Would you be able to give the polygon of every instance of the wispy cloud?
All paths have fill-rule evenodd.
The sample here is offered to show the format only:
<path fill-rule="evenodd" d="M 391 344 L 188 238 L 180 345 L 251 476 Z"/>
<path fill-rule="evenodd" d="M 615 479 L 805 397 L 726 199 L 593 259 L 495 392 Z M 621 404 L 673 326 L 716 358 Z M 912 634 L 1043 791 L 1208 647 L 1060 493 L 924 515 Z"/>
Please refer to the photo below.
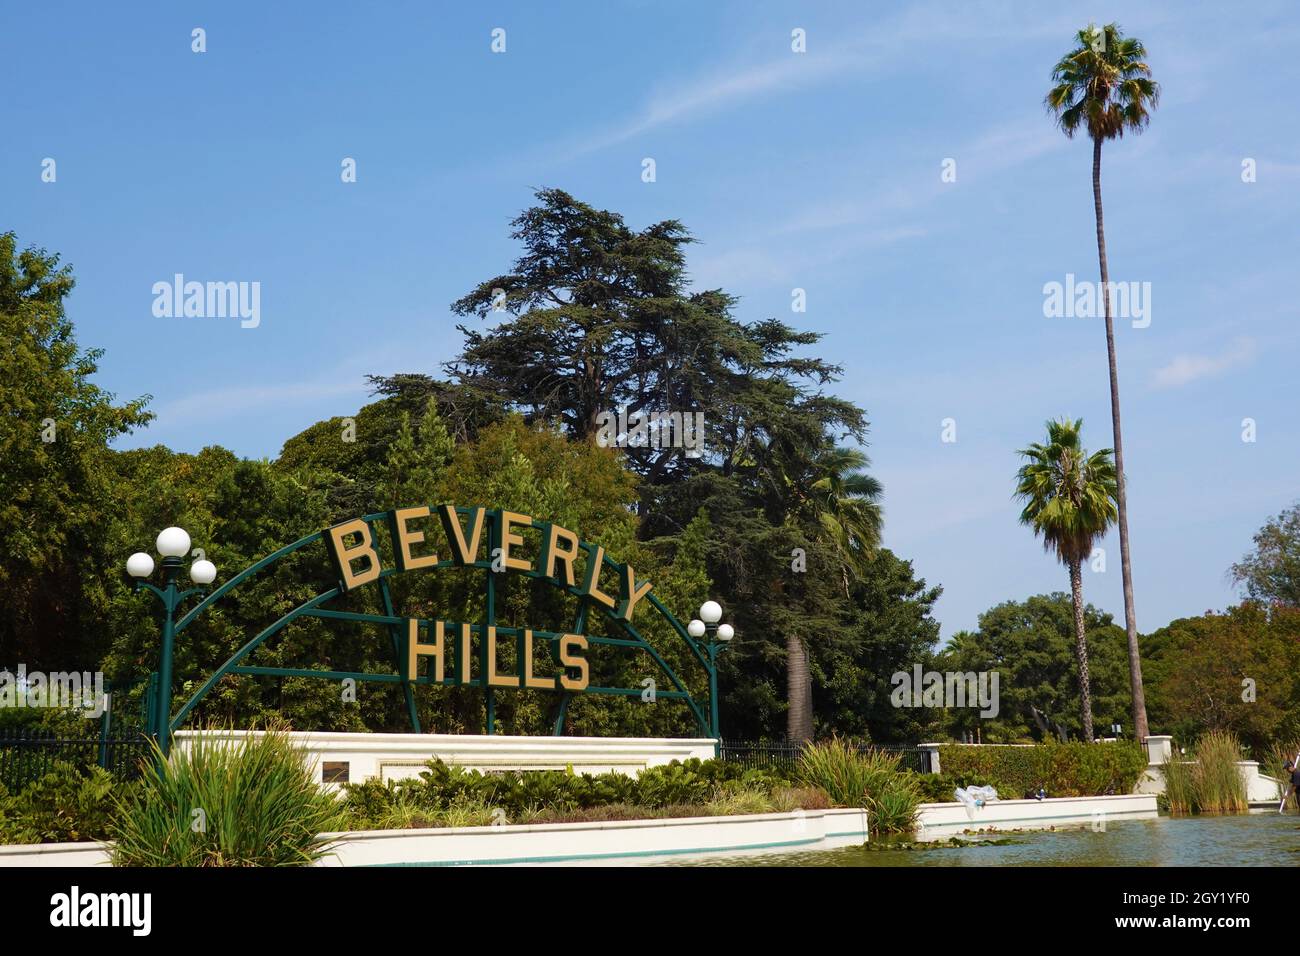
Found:
<path fill-rule="evenodd" d="M 1253 360 L 1257 351 L 1255 342 L 1248 338 L 1238 338 L 1227 352 L 1217 356 L 1211 355 L 1181 354 L 1155 372 L 1153 384 L 1154 388 L 1174 388 L 1183 386 L 1199 380 L 1221 374 L 1233 368 L 1243 366 Z"/>
<path fill-rule="evenodd" d="M 761 97 L 776 96 L 864 74 L 878 73 L 911 57 L 916 43 L 957 48 L 1011 41 L 1023 42 L 1034 36 L 1069 35 L 1069 18 L 1039 18 L 1031 25 L 1013 9 L 1001 4 L 973 4 L 960 9 L 943 3 L 909 8 L 889 19 L 867 18 L 857 24 L 840 24 L 834 33 L 810 28 L 806 53 L 784 52 L 758 62 L 737 58 L 724 66 L 653 90 L 641 108 L 628 120 L 585 133 L 559 150 L 567 160 L 618 144 L 663 126 L 692 120 L 743 105 Z"/>
<path fill-rule="evenodd" d="M 164 403 L 157 408 L 156 428 L 169 429 L 201 423 L 224 421 L 273 406 L 300 406 L 350 395 L 362 400 L 368 392 L 367 383 L 358 376 L 345 380 L 268 384 L 258 382 L 202 391 Z"/>

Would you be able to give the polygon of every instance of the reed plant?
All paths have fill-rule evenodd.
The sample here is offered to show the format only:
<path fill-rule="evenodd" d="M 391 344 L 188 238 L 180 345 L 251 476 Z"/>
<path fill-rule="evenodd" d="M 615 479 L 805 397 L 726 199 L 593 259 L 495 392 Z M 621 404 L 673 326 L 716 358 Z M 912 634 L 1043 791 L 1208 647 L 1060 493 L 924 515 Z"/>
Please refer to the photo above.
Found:
<path fill-rule="evenodd" d="M 1167 758 L 1162 767 L 1165 780 L 1165 800 L 1172 814 L 1195 813 L 1193 781 L 1193 763 L 1182 758 L 1182 755 L 1174 754 Z"/>
<path fill-rule="evenodd" d="M 1192 749 L 1192 760 L 1167 760 L 1163 767 L 1166 783 L 1165 799 L 1171 813 L 1242 813 L 1249 809 L 1245 781 L 1238 764 L 1242 757 L 1241 743 L 1235 735 L 1226 730 L 1211 730 L 1203 734 Z"/>
<path fill-rule="evenodd" d="M 330 845 L 320 834 L 341 828 L 343 817 L 338 800 L 315 782 L 304 754 L 296 748 L 282 728 L 275 728 L 234 741 L 201 734 L 163 760 L 156 751 L 157 767 L 147 770 L 132 794 L 120 802 L 113 834 L 112 858 L 114 866 L 168 866 L 207 867 L 308 865 L 326 855 Z"/>
<path fill-rule="evenodd" d="M 1295 743 L 1275 743 L 1264 755 L 1263 772 L 1278 782 L 1277 798 L 1280 802 L 1284 794 L 1289 794 L 1291 771 L 1286 769 L 1286 764 L 1295 760 L 1300 750 L 1300 746 Z M 1293 808 L 1297 807 L 1295 795 L 1287 795 L 1286 808 Z"/>
<path fill-rule="evenodd" d="M 801 783 L 824 790 L 834 805 L 844 807 L 861 807 L 869 810 L 870 827 L 877 832 L 905 832 L 914 828 L 917 809 L 923 798 L 916 776 L 901 769 L 899 755 L 871 749 L 861 751 L 844 740 L 833 739 L 805 747 L 799 758 L 796 775 Z"/>
<path fill-rule="evenodd" d="M 1192 775 L 1194 802 L 1199 812 L 1217 812 L 1226 813 L 1245 812 L 1249 809 L 1245 781 L 1237 764 L 1242 758 L 1242 746 L 1236 735 L 1224 730 L 1211 730 L 1200 736 L 1195 749 L 1196 761 Z"/>

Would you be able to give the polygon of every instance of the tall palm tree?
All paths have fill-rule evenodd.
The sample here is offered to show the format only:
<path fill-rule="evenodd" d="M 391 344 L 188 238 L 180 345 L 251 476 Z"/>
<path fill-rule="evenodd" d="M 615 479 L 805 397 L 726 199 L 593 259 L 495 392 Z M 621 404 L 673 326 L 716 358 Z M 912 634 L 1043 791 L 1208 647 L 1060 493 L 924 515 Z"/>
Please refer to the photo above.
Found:
<path fill-rule="evenodd" d="M 1115 466 L 1118 478 L 1118 518 L 1123 589 L 1136 739 L 1143 740 L 1148 734 L 1132 583 L 1119 393 L 1100 180 L 1102 142 L 1144 130 L 1161 94 L 1146 61 L 1146 49 L 1139 39 L 1124 36 L 1119 26 L 1113 22 L 1100 29 L 1093 25 L 1076 33 L 1077 46 L 1059 60 L 1052 73 L 1053 85 L 1044 102 L 1061 130 L 1070 138 L 1083 129 L 1093 143 L 1092 179 L 1097 239 L 1108 355 Z"/>
<path fill-rule="evenodd" d="M 1081 567 L 1116 516 L 1117 476 L 1109 448 L 1089 456 L 1081 442 L 1082 420 L 1047 421 L 1048 443 L 1035 443 L 1018 453 L 1027 459 L 1017 473 L 1016 496 L 1025 503 L 1019 519 L 1041 537 L 1045 548 L 1069 568 L 1073 605 L 1083 733 L 1084 740 L 1093 740 L 1088 657 L 1085 630 Z"/>
<path fill-rule="evenodd" d="M 849 596 L 851 580 L 861 575 L 879 546 L 883 517 L 880 499 L 883 490 L 879 481 L 865 472 L 870 460 L 861 450 L 835 447 L 823 451 L 813 460 L 806 484 L 793 495 L 795 505 L 787 519 L 813 527 L 812 537 L 834 554 L 845 594 Z M 806 638 L 792 630 L 786 636 L 787 664 L 787 738 L 795 742 L 805 742 L 813 737 L 811 678 Z"/>

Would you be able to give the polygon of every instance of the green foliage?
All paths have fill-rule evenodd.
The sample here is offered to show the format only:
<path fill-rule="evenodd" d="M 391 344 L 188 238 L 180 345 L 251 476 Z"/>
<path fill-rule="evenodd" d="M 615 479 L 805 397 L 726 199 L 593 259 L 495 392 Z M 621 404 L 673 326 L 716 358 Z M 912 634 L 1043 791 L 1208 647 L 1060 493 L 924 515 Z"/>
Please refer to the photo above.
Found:
<path fill-rule="evenodd" d="M 236 742 L 203 736 L 191 739 L 187 747 L 175 750 L 159 773 L 144 775 L 135 793 L 120 801 L 118 821 L 114 827 L 112 857 L 115 866 L 280 866 L 309 864 L 324 855 L 328 846 L 321 833 L 337 829 L 343 820 L 337 800 L 315 783 L 305 759 L 286 734 L 274 729 Z"/>
<path fill-rule="evenodd" d="M 800 756 L 796 773 L 801 783 L 823 789 L 836 806 L 867 808 L 870 825 L 876 832 L 904 832 L 913 829 L 917 808 L 923 796 L 915 775 L 900 769 L 900 756 L 870 749 L 865 752 L 839 738 L 804 747 Z"/>
<path fill-rule="evenodd" d="M 103 650 L 100 640 L 109 588 L 127 552 L 118 552 L 105 527 L 120 493 L 112 479 L 108 442 L 145 424 L 152 416 L 145 411 L 147 397 L 122 405 L 92 382 L 102 352 L 79 349 L 64 304 L 75 283 L 69 267 L 59 265 L 59 257 L 34 248 L 18 252 L 14 233 L 0 233 L 0 395 L 5 425 L 0 430 L 0 538 L 6 543 L 0 565 L 0 666 L 23 662 L 32 670 L 95 670 Z"/>
<path fill-rule="evenodd" d="M 1245 781 L 1237 764 L 1243 757 L 1241 741 L 1234 735 L 1223 730 L 1210 730 L 1197 740 L 1189 757 L 1167 760 L 1163 766 L 1166 784 L 1164 803 L 1173 813 L 1231 813 L 1247 811 L 1249 806 Z M 1289 783 L 1289 774 L 1283 772 L 1281 777 Z"/>
<path fill-rule="evenodd" d="M 1148 708 L 1154 726 L 1182 740 L 1194 740 L 1210 730 L 1232 731 L 1260 758 L 1264 757 L 1275 740 L 1300 740 L 1300 610 L 1279 606 L 1268 610 L 1252 602 L 1225 611 L 1174 621 L 1143 640 L 1144 673 L 1148 686 Z"/>
<path fill-rule="evenodd" d="M 1139 39 L 1124 36 L 1118 24 L 1111 23 L 1101 27 L 1092 24 L 1076 33 L 1077 46 L 1063 56 L 1054 68 L 1052 76 L 1055 85 L 1046 96 L 1045 103 L 1063 132 L 1070 137 L 1081 130 L 1096 142 L 1142 131 L 1149 121 L 1150 112 L 1158 103 L 1160 91 L 1145 60 L 1147 51 Z"/>
<path fill-rule="evenodd" d="M 1042 538 L 1045 549 L 1055 554 L 1062 564 L 1073 566 L 1087 560 L 1095 542 L 1117 518 L 1117 479 L 1111 451 L 1107 449 L 1089 455 L 1082 445 L 1082 423 L 1080 419 L 1047 421 L 1048 442 L 1032 444 L 1018 453 L 1027 460 L 1017 473 L 1016 496 L 1025 504 L 1019 519 Z"/>
<path fill-rule="evenodd" d="M 996 787 L 1003 799 L 1022 799 L 1042 788 L 1048 797 L 1090 796 L 1131 793 L 1147 765 L 1146 751 L 1136 742 L 1121 741 L 1102 744 L 1075 742 L 1017 746 L 976 746 L 948 745 L 940 748 L 940 766 L 944 774 Z M 950 790 L 946 799 L 952 799 Z"/>
<path fill-rule="evenodd" d="M 999 714 L 993 718 L 980 718 L 976 709 L 953 710 L 945 715 L 948 733 L 957 738 L 964 731 L 980 731 L 982 743 L 1010 743 L 1081 735 L 1078 674 L 1075 654 L 1072 600 L 1061 592 L 1002 603 L 980 615 L 978 631 L 957 633 L 936 659 L 934 666 L 939 671 L 999 672 Z M 1129 681 L 1125 635 L 1108 614 L 1089 605 L 1083 607 L 1087 637 L 1094 720 L 1102 729 L 1116 722 L 1131 728 Z"/>
<path fill-rule="evenodd" d="M 646 768 L 636 778 L 619 773 L 579 774 L 569 771 L 516 771 L 485 773 L 432 760 L 417 778 L 385 782 L 374 780 L 345 786 L 343 804 L 351 826 L 365 829 L 412 825 L 441 826 L 467 825 L 450 822 L 459 818 L 495 820 L 497 810 L 509 821 L 570 818 L 575 814 L 611 807 L 634 807 L 650 815 L 690 806 L 703 813 L 766 812 L 780 806 L 818 805 L 819 793 L 790 789 L 788 780 L 776 773 L 743 768 L 720 760 L 691 760 Z"/>
<path fill-rule="evenodd" d="M 122 792 L 123 784 L 116 784 L 109 773 L 98 767 L 84 769 L 59 761 L 45 775 L 11 796 L 0 786 L 0 843 L 11 844 L 104 840 L 108 838 L 116 809 L 115 790 Z"/>
<path fill-rule="evenodd" d="M 1201 812 L 1245 812 L 1248 808 L 1246 785 L 1237 763 L 1243 758 L 1241 741 L 1233 734 L 1222 730 L 1207 731 L 1198 741 L 1194 749 L 1195 764 L 1192 769 L 1192 794 L 1194 807 Z"/>
<path fill-rule="evenodd" d="M 1163 764 L 1162 769 L 1165 782 L 1165 790 L 1161 797 L 1161 802 L 1171 813 L 1190 813 L 1195 811 L 1195 789 L 1193 779 L 1194 762 L 1184 759 L 1179 755 L 1171 755 Z"/>
<path fill-rule="evenodd" d="M 1300 503 L 1296 503 L 1267 522 L 1254 536 L 1254 549 L 1231 567 L 1231 573 L 1235 583 L 1244 586 L 1247 596 L 1253 600 L 1266 604 L 1274 604 L 1300 609 Z"/>

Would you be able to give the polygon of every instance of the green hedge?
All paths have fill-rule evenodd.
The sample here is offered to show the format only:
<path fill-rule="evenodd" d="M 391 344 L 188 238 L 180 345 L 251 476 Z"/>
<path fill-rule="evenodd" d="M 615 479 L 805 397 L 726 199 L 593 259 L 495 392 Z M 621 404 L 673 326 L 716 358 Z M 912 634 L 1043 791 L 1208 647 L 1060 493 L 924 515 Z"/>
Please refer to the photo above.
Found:
<path fill-rule="evenodd" d="M 655 809 L 705 803 L 722 793 L 749 790 L 770 794 L 775 789 L 789 786 L 792 781 L 778 772 L 745 768 L 719 760 L 692 759 L 648 768 L 634 778 L 619 773 L 579 774 L 568 771 L 513 771 L 486 773 L 432 760 L 417 778 L 384 782 L 377 779 L 344 786 L 344 804 L 353 826 L 367 827 L 380 825 L 399 809 L 436 813 L 463 806 L 500 808 L 512 819 L 537 810 L 573 811 L 613 805 L 637 806 Z"/>
<path fill-rule="evenodd" d="M 57 761 L 46 774 L 15 793 L 10 793 L 0 784 L 0 844 L 20 844 L 50 842 L 71 842 L 108 839 L 116 810 L 113 793 L 131 787 L 118 781 L 99 767 L 84 768 Z"/>
<path fill-rule="evenodd" d="M 942 776 L 996 787 L 1002 799 L 1018 799 L 1033 795 L 1041 786 L 1049 797 L 1090 796 L 1131 793 L 1148 764 L 1144 748 L 1136 742 L 1093 743 L 1069 742 L 1022 746 L 975 746 L 947 745 L 939 748 Z M 950 791 L 945 799 L 954 799 Z"/>

